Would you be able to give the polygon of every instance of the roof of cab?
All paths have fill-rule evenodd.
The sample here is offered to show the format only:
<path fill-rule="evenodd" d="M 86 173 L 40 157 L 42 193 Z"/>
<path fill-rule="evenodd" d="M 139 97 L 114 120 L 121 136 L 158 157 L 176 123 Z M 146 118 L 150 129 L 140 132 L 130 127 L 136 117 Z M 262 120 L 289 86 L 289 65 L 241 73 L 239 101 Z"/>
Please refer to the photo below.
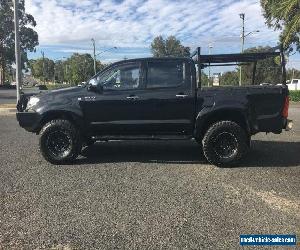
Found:
<path fill-rule="evenodd" d="M 140 58 L 128 59 L 118 61 L 112 64 L 116 64 L 126 62 L 130 62 L 147 61 L 174 61 L 178 60 L 187 61 L 194 61 L 189 57 L 148 57 L 144 58 Z"/>

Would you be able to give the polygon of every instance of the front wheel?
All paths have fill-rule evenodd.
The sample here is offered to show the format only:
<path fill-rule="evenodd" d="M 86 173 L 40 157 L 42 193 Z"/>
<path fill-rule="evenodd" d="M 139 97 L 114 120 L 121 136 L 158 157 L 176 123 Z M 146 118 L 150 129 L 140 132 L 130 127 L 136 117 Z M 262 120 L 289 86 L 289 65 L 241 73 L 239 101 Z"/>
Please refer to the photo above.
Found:
<path fill-rule="evenodd" d="M 230 121 L 221 121 L 212 125 L 207 131 L 202 141 L 203 147 L 203 151 L 205 156 L 209 162 L 215 165 L 222 166 L 227 166 L 230 164 L 236 163 L 248 150 L 248 138 L 244 129 L 234 122 Z"/>
<path fill-rule="evenodd" d="M 41 137 L 40 138 L 40 144 L 39 142 L 41 152 L 44 158 L 49 162 L 53 164 L 62 164 L 70 162 L 75 159 L 78 155 L 81 149 L 81 144 L 80 133 L 72 123 L 67 120 L 57 119 L 59 120 L 53 120 L 47 123 L 42 129 L 40 133 Z"/>

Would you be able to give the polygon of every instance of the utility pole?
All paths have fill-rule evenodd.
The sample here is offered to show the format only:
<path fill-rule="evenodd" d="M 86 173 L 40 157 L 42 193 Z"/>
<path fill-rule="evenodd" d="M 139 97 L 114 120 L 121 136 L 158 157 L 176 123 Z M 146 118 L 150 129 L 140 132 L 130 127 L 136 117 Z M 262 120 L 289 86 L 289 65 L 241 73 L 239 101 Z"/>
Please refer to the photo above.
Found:
<path fill-rule="evenodd" d="M 208 81 L 208 86 L 210 86 L 211 72 L 211 67 L 209 62 L 209 66 Z M 211 49 L 213 48 L 212 43 L 209 43 L 209 55 L 211 55 Z"/>
<path fill-rule="evenodd" d="M 41 51 L 42 57 L 42 63 L 43 77 L 43 82 L 45 85 L 45 58 L 44 53 L 45 52 Z"/>
<path fill-rule="evenodd" d="M 22 85 L 22 81 L 21 62 L 20 46 L 19 27 L 19 23 L 18 10 L 19 10 L 18 6 L 19 0 L 15 0 L 13 1 L 14 7 L 14 19 L 15 37 L 15 53 L 16 71 L 16 81 L 17 99 L 17 103 L 20 99 L 20 90 Z"/>
<path fill-rule="evenodd" d="M 242 20 L 242 26 L 241 41 L 241 53 L 245 52 L 244 51 L 245 34 L 245 13 L 240 13 L 239 15 Z M 240 87 L 242 84 L 242 66 L 238 67 L 240 68 L 239 85 Z"/>
<path fill-rule="evenodd" d="M 91 39 L 93 46 L 93 53 L 94 67 L 94 74 L 96 75 L 97 72 L 96 67 L 96 51 L 95 44 L 95 40 L 93 38 Z"/>
<path fill-rule="evenodd" d="M 68 68 L 69 66 L 66 62 L 65 67 L 64 81 L 65 79 L 68 85 L 69 84 L 68 73 Z"/>

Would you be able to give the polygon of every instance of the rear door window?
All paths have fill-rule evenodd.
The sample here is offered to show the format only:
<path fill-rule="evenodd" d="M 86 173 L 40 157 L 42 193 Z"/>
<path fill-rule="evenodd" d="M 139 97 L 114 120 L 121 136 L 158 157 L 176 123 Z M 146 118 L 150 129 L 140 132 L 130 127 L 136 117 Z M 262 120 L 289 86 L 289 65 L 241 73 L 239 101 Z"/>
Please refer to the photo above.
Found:
<path fill-rule="evenodd" d="M 185 63 L 181 62 L 172 61 L 168 62 L 160 61 L 162 62 L 148 62 L 147 81 L 147 88 L 166 88 L 179 86 L 183 84 L 185 80 Z"/>

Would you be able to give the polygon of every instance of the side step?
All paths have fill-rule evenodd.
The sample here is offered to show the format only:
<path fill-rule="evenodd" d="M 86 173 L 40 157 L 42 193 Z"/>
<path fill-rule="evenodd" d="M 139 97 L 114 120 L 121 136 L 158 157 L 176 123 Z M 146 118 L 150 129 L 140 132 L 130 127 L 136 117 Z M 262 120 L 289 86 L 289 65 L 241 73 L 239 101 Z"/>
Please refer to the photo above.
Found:
<path fill-rule="evenodd" d="M 126 136 L 122 135 L 106 135 L 104 136 L 94 136 L 93 135 L 92 140 L 96 141 L 100 141 L 119 140 L 188 140 L 193 138 L 191 136 L 179 135 L 130 135 Z"/>

